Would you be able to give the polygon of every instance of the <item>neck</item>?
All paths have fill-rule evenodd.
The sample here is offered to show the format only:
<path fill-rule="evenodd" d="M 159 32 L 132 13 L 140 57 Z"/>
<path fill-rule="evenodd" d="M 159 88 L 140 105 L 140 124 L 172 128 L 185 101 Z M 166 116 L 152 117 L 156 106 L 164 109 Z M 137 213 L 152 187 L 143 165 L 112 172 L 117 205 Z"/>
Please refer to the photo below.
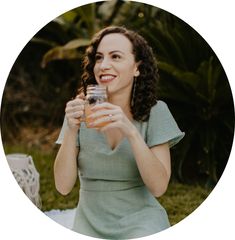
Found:
<path fill-rule="evenodd" d="M 115 93 L 113 94 L 109 94 L 109 102 L 113 104 L 121 107 L 124 113 L 126 113 L 128 116 L 131 112 L 130 105 L 130 101 L 131 97 L 129 93 L 127 97 L 125 93 L 121 94 L 120 93 L 116 94 Z"/>

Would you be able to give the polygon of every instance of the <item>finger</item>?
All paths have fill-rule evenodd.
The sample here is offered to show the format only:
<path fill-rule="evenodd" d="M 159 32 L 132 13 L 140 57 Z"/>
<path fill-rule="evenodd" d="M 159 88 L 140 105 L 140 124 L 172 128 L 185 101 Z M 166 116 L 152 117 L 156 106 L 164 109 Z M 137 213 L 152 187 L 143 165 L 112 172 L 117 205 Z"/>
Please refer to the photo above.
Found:
<path fill-rule="evenodd" d="M 78 118 L 79 120 L 83 115 L 84 117 L 84 112 L 82 111 L 77 111 L 79 112 L 75 112 L 73 116 L 74 118 Z"/>
<path fill-rule="evenodd" d="M 82 111 L 78 111 L 76 112 L 72 112 L 67 114 L 67 117 L 71 119 L 77 119 L 83 116 L 84 112 Z"/>
<path fill-rule="evenodd" d="M 66 105 L 65 111 L 66 113 L 68 112 L 79 111 L 84 110 L 84 105 L 83 101 L 79 100 L 81 101 L 77 101 L 71 100 L 73 101 L 69 101 Z"/>
<path fill-rule="evenodd" d="M 97 104 L 96 104 L 93 106 L 91 108 L 92 111 L 96 111 L 103 108 L 110 109 L 118 109 L 119 107 L 110 103 L 106 102 L 101 103 Z"/>
<path fill-rule="evenodd" d="M 85 103 L 85 101 L 83 99 L 79 98 L 75 98 L 75 99 L 71 101 L 73 106 L 80 105 L 84 105 Z"/>
<path fill-rule="evenodd" d="M 74 107 L 66 107 L 65 111 L 66 113 L 70 113 L 80 111 L 84 111 L 84 105 L 78 105 Z"/>
<path fill-rule="evenodd" d="M 78 99 L 83 99 L 84 101 L 85 97 L 85 94 L 82 92 L 76 96 L 75 99 L 80 98 Z"/>
<path fill-rule="evenodd" d="M 105 132 L 107 130 L 118 128 L 119 126 L 117 122 L 112 122 L 108 124 L 103 127 L 99 128 L 100 133 L 101 132 Z"/>
<path fill-rule="evenodd" d="M 76 99 L 71 100 L 68 102 L 67 102 L 66 106 L 71 107 L 73 107 L 79 105 L 84 105 L 85 103 L 85 101 L 84 100 L 79 98 L 74 98 Z"/>
<path fill-rule="evenodd" d="M 93 118 L 93 119 L 104 116 L 113 116 L 119 112 L 115 109 L 116 110 L 111 110 L 103 109 L 101 110 L 98 111 L 98 110 L 88 116 L 89 118 Z"/>
<path fill-rule="evenodd" d="M 101 124 L 106 123 L 111 123 L 112 122 L 110 118 L 110 116 L 104 116 L 106 117 L 102 117 L 98 119 L 96 119 L 96 120 L 89 123 L 90 128 L 91 127 L 95 127 Z"/>
<path fill-rule="evenodd" d="M 69 119 L 67 120 L 69 128 L 70 127 L 74 127 L 72 128 L 77 127 L 80 125 L 80 121 L 77 119 Z"/>
<path fill-rule="evenodd" d="M 76 118 L 70 120 L 70 122 L 74 125 L 80 124 L 80 123 L 79 119 L 74 119 Z"/>

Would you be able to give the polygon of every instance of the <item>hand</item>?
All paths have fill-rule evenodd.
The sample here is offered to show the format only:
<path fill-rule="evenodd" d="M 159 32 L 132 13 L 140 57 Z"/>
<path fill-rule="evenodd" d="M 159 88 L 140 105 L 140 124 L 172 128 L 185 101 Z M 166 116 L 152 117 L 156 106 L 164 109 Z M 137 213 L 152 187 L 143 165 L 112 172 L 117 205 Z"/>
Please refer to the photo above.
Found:
<path fill-rule="evenodd" d="M 84 106 L 85 102 L 84 99 L 85 97 L 83 93 L 77 95 L 76 98 L 68 102 L 67 102 L 65 110 L 65 115 L 67 119 L 68 126 L 69 128 L 78 130 L 80 126 L 80 121 L 82 116 L 84 116 Z"/>
<path fill-rule="evenodd" d="M 107 123 L 108 124 L 101 128 L 98 130 L 102 132 L 111 129 L 117 128 L 122 132 L 124 136 L 128 137 L 132 136 L 135 131 L 137 131 L 135 127 L 131 121 L 128 118 L 123 111 L 121 107 L 112 104 L 107 102 L 103 102 L 105 103 L 97 104 L 91 108 L 92 113 L 93 114 L 89 115 L 89 118 L 94 120 L 90 123 L 90 127 L 94 127 L 94 128 L 98 125 L 103 123 Z"/>

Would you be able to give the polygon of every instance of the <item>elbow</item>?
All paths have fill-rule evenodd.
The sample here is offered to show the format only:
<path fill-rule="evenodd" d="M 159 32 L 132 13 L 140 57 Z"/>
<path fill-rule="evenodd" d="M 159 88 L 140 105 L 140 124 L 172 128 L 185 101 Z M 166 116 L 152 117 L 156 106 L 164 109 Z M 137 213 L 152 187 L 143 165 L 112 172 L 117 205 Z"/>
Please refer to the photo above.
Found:
<path fill-rule="evenodd" d="M 71 190 L 63 187 L 61 186 L 57 186 L 59 185 L 55 184 L 56 189 L 61 195 L 66 196 L 71 192 Z"/>
<path fill-rule="evenodd" d="M 55 188 L 61 195 L 65 196 L 69 194 L 72 190 L 74 185 L 74 181 L 70 181 L 72 180 L 70 179 L 65 175 L 62 175 L 55 172 L 57 171 L 54 171 L 54 184 Z"/>
<path fill-rule="evenodd" d="M 168 189 L 158 190 L 160 189 L 156 190 L 153 192 L 152 191 L 153 196 L 157 197 L 158 198 L 162 196 L 166 191 Z"/>
<path fill-rule="evenodd" d="M 153 195 L 154 196 L 158 198 L 159 197 L 163 196 L 165 193 L 167 191 L 170 179 L 170 173 L 164 180 L 157 184 L 154 184 L 151 190 L 150 190 Z"/>
<path fill-rule="evenodd" d="M 163 194 L 164 196 L 164 194 L 167 190 L 168 184 L 167 184 L 163 186 L 156 186 L 155 188 L 151 189 L 149 189 L 152 195 L 158 198 L 159 196 L 160 198 Z"/>
<path fill-rule="evenodd" d="M 59 191 L 57 190 L 61 195 L 66 196 L 71 192 L 69 191 Z"/>
<path fill-rule="evenodd" d="M 70 186 L 66 184 L 65 183 L 64 181 L 62 182 L 59 177 L 59 180 L 56 176 L 55 174 L 54 178 L 55 176 L 54 181 L 56 190 L 62 195 L 64 196 L 68 195 L 71 191 L 72 190 L 71 186 Z"/>

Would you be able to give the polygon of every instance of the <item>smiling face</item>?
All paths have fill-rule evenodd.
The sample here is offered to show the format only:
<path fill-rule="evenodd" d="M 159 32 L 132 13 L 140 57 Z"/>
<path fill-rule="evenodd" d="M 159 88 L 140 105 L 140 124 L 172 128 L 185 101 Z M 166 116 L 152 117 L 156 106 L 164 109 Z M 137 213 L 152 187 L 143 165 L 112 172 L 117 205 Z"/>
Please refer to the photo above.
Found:
<path fill-rule="evenodd" d="M 110 94 L 120 93 L 124 94 L 125 93 L 130 95 L 132 87 L 134 76 L 139 76 L 138 65 L 135 61 L 135 58 L 133 54 L 132 44 L 128 38 L 123 35 L 119 33 L 111 33 L 103 37 L 97 49 L 95 58 L 96 58 L 94 69 L 94 73 L 96 81 L 100 85 L 107 86 Z"/>

